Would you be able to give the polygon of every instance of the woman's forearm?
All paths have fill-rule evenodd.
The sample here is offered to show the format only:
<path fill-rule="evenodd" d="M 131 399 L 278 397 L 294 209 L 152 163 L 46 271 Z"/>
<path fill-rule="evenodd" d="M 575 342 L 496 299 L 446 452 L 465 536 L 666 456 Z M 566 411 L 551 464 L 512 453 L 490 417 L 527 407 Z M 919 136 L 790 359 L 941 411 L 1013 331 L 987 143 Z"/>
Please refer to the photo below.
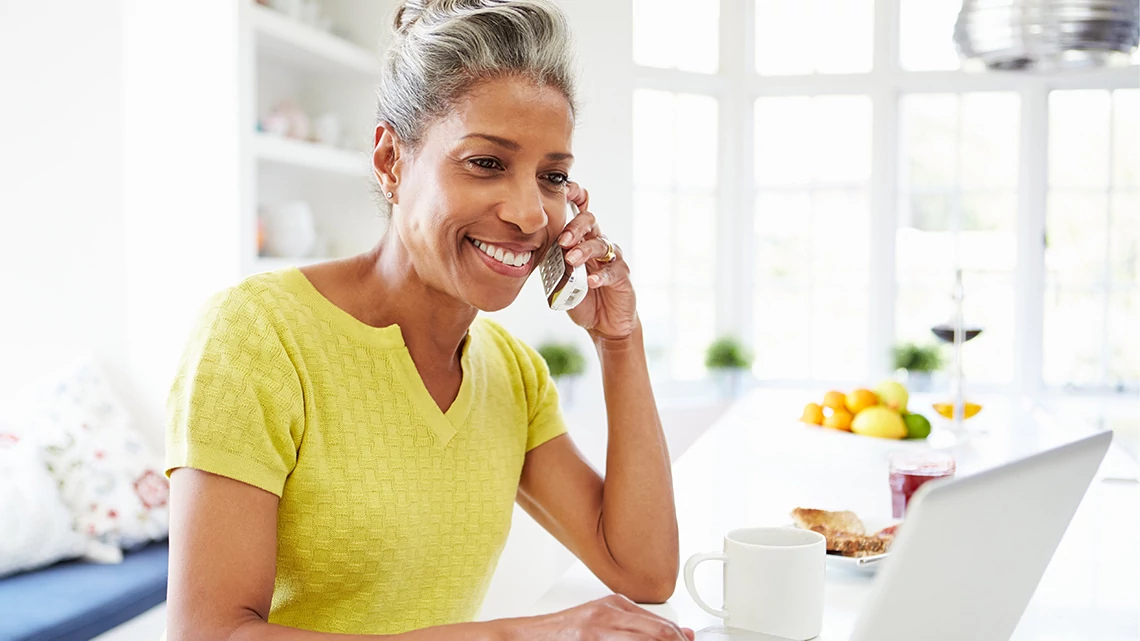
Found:
<path fill-rule="evenodd" d="M 258 617 L 242 625 L 228 638 L 234 641 L 375 641 L 381 639 L 390 639 L 394 641 L 469 641 L 503 641 L 513 638 L 506 620 L 483 622 L 462 623 L 425 628 L 395 635 L 358 635 L 317 632 L 267 623 Z M 175 641 L 175 637 L 171 636 L 169 641 Z"/>
<path fill-rule="evenodd" d="M 669 455 L 649 379 L 641 326 L 626 339 L 594 338 L 601 364 L 608 419 L 608 449 L 600 529 L 611 555 L 632 585 L 629 591 L 649 597 L 638 600 L 663 601 L 670 597 L 675 586 L 679 562 L 678 535 Z"/>

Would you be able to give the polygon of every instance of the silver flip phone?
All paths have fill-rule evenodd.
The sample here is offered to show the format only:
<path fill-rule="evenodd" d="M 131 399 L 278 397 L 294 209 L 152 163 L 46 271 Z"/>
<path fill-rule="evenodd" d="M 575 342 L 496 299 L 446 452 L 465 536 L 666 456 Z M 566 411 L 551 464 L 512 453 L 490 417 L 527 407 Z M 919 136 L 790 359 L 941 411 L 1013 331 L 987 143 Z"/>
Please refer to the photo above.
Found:
<path fill-rule="evenodd" d="M 556 241 L 544 256 L 538 267 L 548 305 L 552 311 L 567 311 L 574 308 L 583 300 L 588 289 L 586 267 L 582 265 L 572 268 L 566 263 L 562 248 Z M 576 216 L 578 208 L 572 203 L 567 203 Z"/>

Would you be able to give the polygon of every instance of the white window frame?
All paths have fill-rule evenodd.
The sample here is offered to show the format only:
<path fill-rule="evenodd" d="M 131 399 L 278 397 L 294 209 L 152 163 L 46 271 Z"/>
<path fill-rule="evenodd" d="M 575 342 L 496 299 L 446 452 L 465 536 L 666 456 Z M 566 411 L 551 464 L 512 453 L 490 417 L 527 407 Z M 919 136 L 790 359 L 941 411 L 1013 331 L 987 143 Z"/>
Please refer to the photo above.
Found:
<path fill-rule="evenodd" d="M 1036 396 L 1046 391 L 1043 384 L 1044 246 L 1048 181 L 1048 97 L 1051 90 L 1140 88 L 1140 66 L 1098 69 L 1075 73 L 971 72 L 961 71 L 908 71 L 901 68 L 899 56 L 900 0 L 874 0 L 874 29 L 872 67 L 870 73 L 760 76 L 754 72 L 755 0 L 720 0 L 719 73 L 706 74 L 633 65 L 633 88 L 702 94 L 715 97 L 719 103 L 716 329 L 718 334 L 736 334 L 750 344 L 753 324 L 753 268 L 750 246 L 753 221 L 753 103 L 764 96 L 867 95 L 872 101 L 872 167 L 869 185 L 869 205 L 871 210 L 868 333 L 870 379 L 886 376 L 891 371 L 889 356 L 895 333 L 895 252 L 900 168 L 899 103 L 903 94 L 1011 91 L 1020 97 L 1019 170 L 1017 193 L 1017 261 L 1013 278 L 1016 292 L 1013 379 L 1010 385 L 978 387 L 983 391 L 1008 391 Z M 765 381 L 765 385 L 784 386 L 863 383 L 867 381 Z"/>

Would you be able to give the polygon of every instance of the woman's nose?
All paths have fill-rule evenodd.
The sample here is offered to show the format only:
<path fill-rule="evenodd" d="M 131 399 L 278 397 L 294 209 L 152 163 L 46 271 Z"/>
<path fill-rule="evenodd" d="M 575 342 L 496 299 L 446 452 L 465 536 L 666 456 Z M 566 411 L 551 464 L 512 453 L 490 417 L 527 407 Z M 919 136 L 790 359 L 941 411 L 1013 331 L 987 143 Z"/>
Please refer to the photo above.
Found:
<path fill-rule="evenodd" d="M 536 187 L 531 189 L 523 188 L 516 189 L 514 194 L 500 209 L 499 215 L 501 219 L 518 227 L 520 231 L 528 235 L 537 232 L 547 225 L 548 219 L 543 204 L 543 198 Z"/>

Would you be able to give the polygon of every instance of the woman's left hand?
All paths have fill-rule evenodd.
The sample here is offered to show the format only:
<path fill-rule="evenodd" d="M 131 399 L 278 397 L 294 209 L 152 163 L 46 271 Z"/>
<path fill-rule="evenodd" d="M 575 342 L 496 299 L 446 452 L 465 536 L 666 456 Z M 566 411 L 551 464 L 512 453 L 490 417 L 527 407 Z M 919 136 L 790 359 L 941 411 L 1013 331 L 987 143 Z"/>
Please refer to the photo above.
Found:
<path fill-rule="evenodd" d="M 600 230 L 594 215 L 588 211 L 589 193 L 575 182 L 569 182 L 566 197 L 578 207 L 579 212 L 568 224 L 557 240 L 564 250 L 567 262 L 571 266 L 586 265 L 588 276 L 588 291 L 583 301 L 568 313 L 571 319 L 595 337 L 618 339 L 630 336 L 639 325 L 635 294 L 629 278 L 630 271 L 620 248 L 613 244 L 614 258 L 610 262 L 603 262 L 611 246 Z"/>

